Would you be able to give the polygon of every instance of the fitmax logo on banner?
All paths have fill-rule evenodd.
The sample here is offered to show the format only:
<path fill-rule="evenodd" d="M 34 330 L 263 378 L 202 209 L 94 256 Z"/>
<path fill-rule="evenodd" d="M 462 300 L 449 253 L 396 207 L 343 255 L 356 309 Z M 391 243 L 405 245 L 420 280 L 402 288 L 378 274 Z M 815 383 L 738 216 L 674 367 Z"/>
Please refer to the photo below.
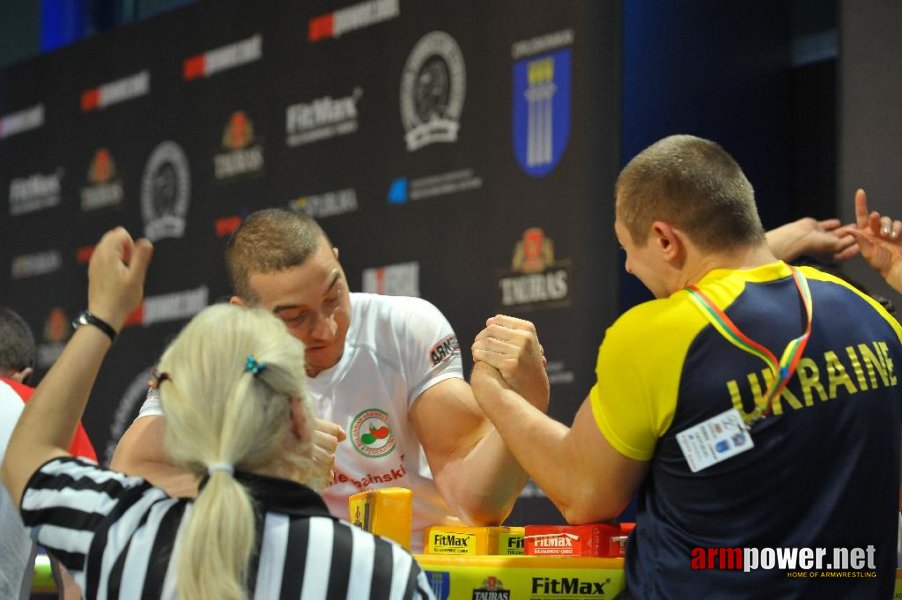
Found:
<path fill-rule="evenodd" d="M 26 177 L 12 179 L 9 186 L 9 208 L 11 216 L 16 216 L 58 206 L 61 200 L 62 179 L 65 173 L 64 168 L 60 167 L 50 173 L 34 173 Z"/>
<path fill-rule="evenodd" d="M 573 30 L 566 30 L 514 44 L 512 50 L 513 59 L 523 58 L 513 64 L 513 122 L 512 131 L 515 154 L 522 169 L 532 177 L 542 177 L 553 171 L 561 159 L 568 142 L 570 132 L 571 78 L 572 49 L 568 48 L 552 50 L 557 47 L 573 45 Z"/>

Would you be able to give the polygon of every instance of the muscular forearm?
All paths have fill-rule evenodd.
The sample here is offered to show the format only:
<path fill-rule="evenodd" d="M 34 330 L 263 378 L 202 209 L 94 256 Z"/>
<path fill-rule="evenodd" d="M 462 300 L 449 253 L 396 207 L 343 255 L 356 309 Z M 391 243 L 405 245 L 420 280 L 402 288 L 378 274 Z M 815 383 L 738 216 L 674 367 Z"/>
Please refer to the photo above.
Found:
<path fill-rule="evenodd" d="M 193 473 L 175 464 L 166 452 L 164 444 L 165 419 L 160 416 L 146 416 L 136 420 L 123 435 L 117 446 L 110 464 L 111 468 L 118 470 L 130 475 L 141 477 L 161 488 L 173 497 L 192 497 L 196 495 L 198 480 Z"/>
<path fill-rule="evenodd" d="M 448 463 L 436 477 L 436 483 L 449 506 L 468 524 L 476 526 L 501 524 L 510 513 L 527 479 L 526 473 L 507 448 L 501 436 L 494 428 L 489 428 L 476 445 L 459 460 Z"/>
<path fill-rule="evenodd" d="M 800 252 L 799 236 L 794 232 L 795 222 L 772 229 L 766 232 L 766 236 L 767 244 L 773 254 L 778 258 L 785 261 L 790 261 L 796 259 Z"/>
<path fill-rule="evenodd" d="M 477 395 L 477 400 L 483 410 L 496 427 L 512 455 L 562 512 L 566 514 L 568 506 L 573 505 L 574 479 L 572 461 L 566 456 L 563 442 L 569 431 L 567 427 L 544 414 L 513 391 L 498 389 L 489 397 Z"/>
<path fill-rule="evenodd" d="M 510 389 L 497 383 L 481 387 L 480 392 L 476 396 L 487 416 L 496 423 L 499 431 L 512 453 L 542 490 L 546 493 L 568 522 L 573 524 L 603 521 L 618 516 L 647 472 L 647 463 L 625 459 L 609 446 L 597 429 L 588 403 L 583 403 L 571 429 L 547 416 Z"/>

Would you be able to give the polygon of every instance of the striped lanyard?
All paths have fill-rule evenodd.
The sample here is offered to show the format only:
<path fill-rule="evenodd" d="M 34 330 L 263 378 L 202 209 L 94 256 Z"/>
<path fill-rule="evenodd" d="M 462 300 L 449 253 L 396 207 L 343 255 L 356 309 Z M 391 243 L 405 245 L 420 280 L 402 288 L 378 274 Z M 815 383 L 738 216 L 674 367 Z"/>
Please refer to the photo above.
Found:
<path fill-rule="evenodd" d="M 769 349 L 751 339 L 742 332 L 725 313 L 694 285 L 686 288 L 692 299 L 702 311 L 706 318 L 725 339 L 742 350 L 756 356 L 765 362 L 774 376 L 765 390 L 763 405 L 755 402 L 755 408 L 746 420 L 747 424 L 751 425 L 771 414 L 774 401 L 781 393 L 796 370 L 811 334 L 813 309 L 810 291 L 806 278 L 796 267 L 789 266 L 807 315 L 807 323 L 804 333 L 789 342 L 783 351 L 779 361 Z"/>

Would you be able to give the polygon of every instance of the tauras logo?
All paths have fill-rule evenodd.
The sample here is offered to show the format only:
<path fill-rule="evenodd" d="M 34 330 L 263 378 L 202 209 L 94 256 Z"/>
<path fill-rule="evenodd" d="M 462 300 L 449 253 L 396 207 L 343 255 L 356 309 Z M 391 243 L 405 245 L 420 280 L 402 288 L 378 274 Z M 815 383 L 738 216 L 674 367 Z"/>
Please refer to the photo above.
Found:
<path fill-rule="evenodd" d="M 472 591 L 472 600 L 510 600 L 510 590 L 504 588 L 501 580 L 494 576 L 490 576 L 483 580 L 481 587 Z"/>
<path fill-rule="evenodd" d="M 50 174 L 36 173 L 23 178 L 18 178 L 11 180 L 9 189 L 10 215 L 15 216 L 58 205 L 61 197 L 61 181 L 65 171 L 61 168 Z"/>
<path fill-rule="evenodd" d="M 475 600 L 510 600 L 510 590 L 496 590 L 492 591 L 484 590 L 473 590 L 472 599 Z"/>
<path fill-rule="evenodd" d="M 532 594 L 558 594 L 568 596 L 578 595 L 583 598 L 587 597 L 601 596 L 605 595 L 604 587 L 609 581 L 600 582 L 596 581 L 586 581 L 576 577 L 548 578 L 550 577 L 532 577 Z"/>
<path fill-rule="evenodd" d="M 259 172 L 264 167 L 264 156 L 262 144 L 251 145 L 255 137 L 253 124 L 244 111 L 234 111 L 230 117 L 222 137 L 222 145 L 226 152 L 214 155 L 214 170 L 216 179 L 223 179 L 251 173 Z"/>
<path fill-rule="evenodd" d="M 569 301 L 570 260 L 555 261 L 553 243 L 540 228 L 530 228 L 524 232 L 522 239 L 516 244 L 511 265 L 512 272 L 504 273 L 498 280 L 502 307 L 528 309 L 543 306 L 566 306 Z"/>
<path fill-rule="evenodd" d="M 232 151 L 228 153 L 216 155 L 214 159 L 215 175 L 217 179 L 221 179 L 258 171 L 263 167 L 264 159 L 262 146 L 257 145 L 253 147 L 245 149 Z"/>
<path fill-rule="evenodd" d="M 564 268 L 547 273 L 527 275 L 502 279 L 499 283 L 502 293 L 502 305 L 511 306 L 567 299 L 569 290 L 568 283 L 568 273 Z"/>
<path fill-rule="evenodd" d="M 286 110 L 286 132 L 288 136 L 287 142 L 290 147 L 355 132 L 357 128 L 358 111 L 357 104 L 363 94 L 362 88 L 356 87 L 350 95 L 336 98 L 325 96 L 306 103 L 300 103 L 289 106 Z"/>
<path fill-rule="evenodd" d="M 99 148 L 95 153 L 92 159 L 88 174 L 89 185 L 81 189 L 80 193 L 82 210 L 87 211 L 121 204 L 124 197 L 123 183 L 116 177 L 116 168 L 114 159 L 107 148 Z"/>
<path fill-rule="evenodd" d="M 52 365 L 62 352 L 65 346 L 65 341 L 70 337 L 71 331 L 70 320 L 65 310 L 61 307 L 55 307 L 50 312 L 45 322 L 43 333 L 44 341 L 37 346 L 37 363 L 39 368 L 46 368 Z"/>

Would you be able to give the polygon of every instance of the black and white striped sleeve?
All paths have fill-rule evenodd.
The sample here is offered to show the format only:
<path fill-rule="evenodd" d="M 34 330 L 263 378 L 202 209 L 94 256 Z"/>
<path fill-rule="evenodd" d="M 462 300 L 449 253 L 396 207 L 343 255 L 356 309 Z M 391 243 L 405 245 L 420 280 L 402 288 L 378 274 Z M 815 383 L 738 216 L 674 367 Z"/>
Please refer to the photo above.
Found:
<path fill-rule="evenodd" d="M 104 524 L 113 512 L 122 513 L 122 498 L 141 498 L 144 493 L 155 489 L 143 480 L 99 467 L 95 464 L 73 457 L 62 457 L 46 462 L 31 478 L 23 495 L 21 509 L 23 521 L 34 540 L 48 548 L 72 574 L 81 587 L 85 589 L 85 564 L 92 541 L 98 533 L 106 530 Z"/>

